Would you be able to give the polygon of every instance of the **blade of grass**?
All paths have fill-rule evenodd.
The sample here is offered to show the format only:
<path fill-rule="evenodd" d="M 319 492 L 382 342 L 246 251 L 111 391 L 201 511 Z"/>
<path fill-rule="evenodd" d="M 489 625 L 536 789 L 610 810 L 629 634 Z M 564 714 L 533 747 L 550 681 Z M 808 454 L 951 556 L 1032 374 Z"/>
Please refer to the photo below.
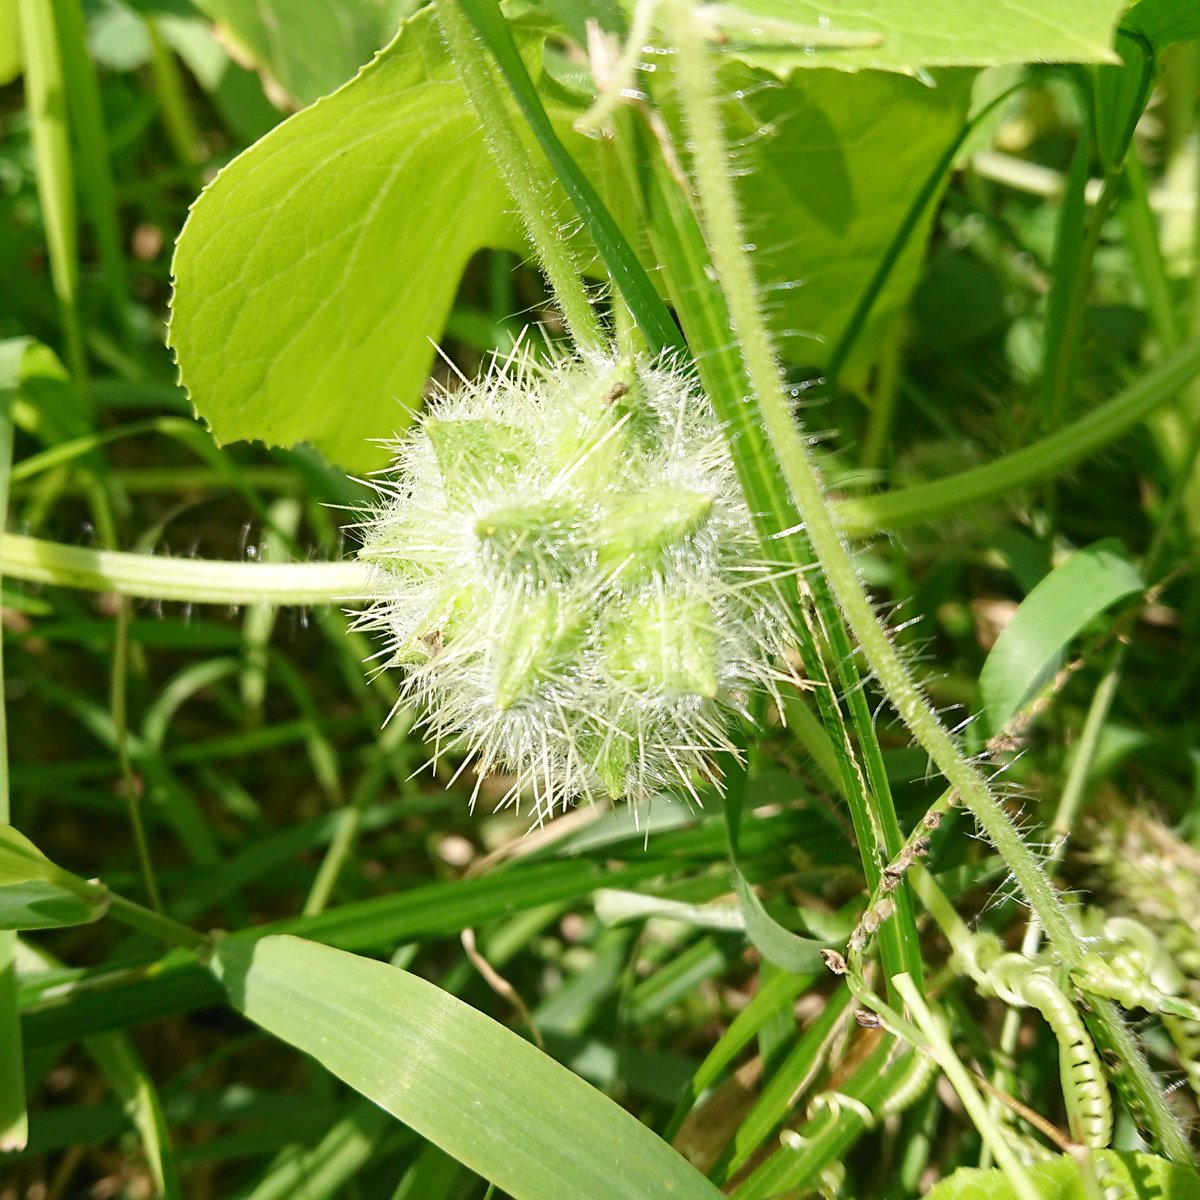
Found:
<path fill-rule="evenodd" d="M 373 1154 L 387 1126 L 387 1113 L 372 1103 L 359 1102 L 352 1105 L 346 1113 L 315 1146 L 299 1148 L 299 1153 L 290 1155 L 266 1173 L 245 1200 L 289 1200 L 302 1195 L 307 1200 L 322 1200 L 342 1194 L 341 1190 L 351 1182 Z"/>
<path fill-rule="evenodd" d="M 128 331 L 129 286 L 122 246 L 116 197 L 108 155 L 108 144 L 96 74 L 86 43 L 86 26 L 80 0 L 52 0 L 52 4 L 64 74 L 68 83 L 67 96 L 72 126 L 75 131 L 74 145 L 80 188 L 95 238 L 100 261 L 102 282 L 108 291 L 111 311 L 120 330 Z"/>
<path fill-rule="evenodd" d="M 851 811 L 869 891 L 876 887 L 880 865 L 896 854 L 902 841 L 868 701 L 861 686 L 849 642 L 823 577 L 809 569 L 814 561 L 798 515 L 783 485 L 778 460 L 768 444 L 765 431 L 744 399 L 752 390 L 736 345 L 729 339 L 730 317 L 720 290 L 712 287 L 712 265 L 693 212 L 658 153 L 642 153 L 650 162 L 647 226 L 702 380 L 731 445 L 740 481 L 769 556 L 784 556 L 805 575 L 799 576 L 822 617 L 821 630 L 831 643 L 825 653 L 818 649 L 818 634 L 802 619 L 797 626 L 801 656 L 816 685 L 815 700 L 837 762 L 837 778 Z M 897 890 L 897 919 L 880 929 L 884 962 L 905 963 L 909 973 L 919 973 L 922 959 L 908 892 L 903 887 Z M 846 725 L 824 666 L 827 660 L 834 663 L 866 767 L 866 778 L 855 760 Z"/>
<path fill-rule="evenodd" d="M 894 1047 L 885 1042 L 876 1049 L 850 1077 L 839 1085 L 835 1094 L 811 1105 L 811 1116 L 798 1130 L 785 1132 L 781 1137 L 782 1146 L 731 1193 L 733 1200 L 761 1200 L 800 1193 L 814 1185 L 828 1167 L 843 1160 L 862 1135 L 870 1129 L 888 1101 L 908 1079 L 912 1070 L 912 1055 L 894 1056 Z"/>
<path fill-rule="evenodd" d="M 1031 445 L 976 468 L 943 479 L 880 495 L 840 500 L 835 507 L 839 525 L 847 533 L 859 537 L 873 530 L 895 529 L 963 511 L 968 506 L 1004 496 L 1056 474 L 1102 448 L 1141 421 L 1157 407 L 1170 401 L 1200 373 L 1200 338 L 1194 338 L 1141 375 L 1128 388 L 1084 416 Z"/>
<path fill-rule="evenodd" d="M 789 1010 L 795 998 L 816 982 L 814 977 L 779 972 L 757 991 L 750 1003 L 736 1016 L 697 1069 L 665 1127 L 664 1137 L 673 1140 L 695 1102 L 705 1090 L 711 1087 L 742 1050 L 751 1042 L 767 1022 L 779 1013 Z"/>
<path fill-rule="evenodd" d="M 19 0 L 18 11 L 23 50 L 27 110 L 30 114 L 38 191 L 50 258 L 51 275 L 60 310 L 71 375 L 82 396 L 86 393 L 86 361 L 78 305 L 79 287 L 78 234 L 68 118 L 67 88 L 60 51 L 55 6 L 42 0 Z"/>
<path fill-rule="evenodd" d="M 0 1072 L 0 1152 L 22 1149 L 29 1135 L 25 1093 L 24 1056 L 17 999 L 16 959 L 17 939 L 15 931 L 0 931 L 0 1062 L 5 1066 Z M 0 541 L 4 536 L 8 513 L 8 498 L 13 442 L 12 407 L 19 381 L 21 364 L 28 344 L 28 339 L 11 339 L 0 343 Z M 0 704 L 0 822 L 7 824 L 11 821 L 8 763 L 6 704 Z M 4 684 L 3 641 L 0 637 L 0 694 Z"/>
<path fill-rule="evenodd" d="M 250 943 L 226 938 L 216 948 L 212 965 L 236 1009 L 280 1039 L 312 1055 L 338 1077 L 518 1200 L 558 1200 L 567 1179 L 577 1200 L 609 1200 L 617 1190 L 624 1200 L 659 1200 L 663 1196 L 715 1200 L 721 1194 L 689 1164 L 628 1113 L 515 1034 L 422 979 L 390 966 L 291 937 L 270 937 Z"/>
<path fill-rule="evenodd" d="M 795 1107 L 822 1067 L 831 1042 L 853 997 L 844 985 L 835 992 L 761 1089 L 759 1096 L 709 1175 L 723 1186 L 743 1167 Z"/>
<path fill-rule="evenodd" d="M 610 213 L 556 134 L 495 0 L 459 0 L 459 6 L 496 62 L 514 98 L 551 167 L 585 225 L 613 279 L 653 352 L 682 345 L 679 331 Z M 489 59 L 472 46 L 469 61 L 456 60 L 465 77 L 468 70 L 490 71 Z M 441 7 L 444 21 L 455 5 L 444 2 Z"/>

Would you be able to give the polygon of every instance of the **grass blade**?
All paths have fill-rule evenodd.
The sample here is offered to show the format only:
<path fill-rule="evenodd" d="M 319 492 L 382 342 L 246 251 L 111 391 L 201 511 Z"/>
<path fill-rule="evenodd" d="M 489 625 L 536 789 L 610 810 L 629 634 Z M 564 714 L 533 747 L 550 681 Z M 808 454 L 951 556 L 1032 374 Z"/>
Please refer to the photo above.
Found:
<path fill-rule="evenodd" d="M 0 1060 L 5 1066 L 0 1073 L 0 1152 L 22 1149 L 27 1142 L 28 1131 L 23 1064 L 23 1048 L 18 1006 L 15 961 L 17 941 L 13 931 L 0 931 Z M 13 437 L 12 407 L 18 385 L 21 363 L 29 343 L 27 339 L 11 339 L 0 343 L 0 539 L 6 526 Z M 0 705 L 0 821 L 7 824 L 11 818 L 9 790 L 5 705 Z M 4 679 L 2 644 L 0 640 L 0 689 Z"/>
<path fill-rule="evenodd" d="M 495 59 L 523 115 L 542 148 L 552 168 L 588 230 L 604 262 L 651 347 L 655 351 L 683 345 L 679 331 L 618 226 L 554 130 L 495 0 L 460 0 L 462 8 Z"/>
<path fill-rule="evenodd" d="M 713 1200 L 721 1194 L 691 1166 L 627 1112 L 510 1031 L 422 979 L 391 966 L 290 937 L 273 937 L 251 942 L 225 938 L 216 948 L 213 965 L 235 1007 L 263 1028 L 314 1057 L 344 1081 L 518 1200 L 559 1200 L 568 1179 L 575 1200 L 611 1200 L 617 1176 L 622 1200 L 659 1200 L 666 1194 L 681 1200 Z"/>
<path fill-rule="evenodd" d="M 1063 648 L 1097 615 L 1121 600 L 1145 590 L 1145 584 L 1135 567 L 1124 557 L 1117 539 L 1106 539 L 1074 553 L 1035 587 L 1021 604 L 990 651 L 979 679 L 980 704 L 987 730 L 993 735 L 1003 729 L 1047 671 L 1053 669 Z"/>
<path fill-rule="evenodd" d="M 32 137 L 36 160 L 36 176 L 50 258 L 51 275 L 61 311 L 69 365 L 77 386 L 81 386 L 87 374 L 78 306 L 79 281 L 78 238 L 65 80 L 59 49 L 55 6 L 42 0 L 20 0 L 18 11 L 24 56 L 26 99 L 32 122 Z"/>

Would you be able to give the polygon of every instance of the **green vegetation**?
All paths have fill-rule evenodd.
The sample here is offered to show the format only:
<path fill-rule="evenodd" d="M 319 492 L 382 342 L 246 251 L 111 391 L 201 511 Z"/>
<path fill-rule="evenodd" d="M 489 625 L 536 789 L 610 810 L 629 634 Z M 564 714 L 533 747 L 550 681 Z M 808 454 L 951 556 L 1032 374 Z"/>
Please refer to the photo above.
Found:
<path fill-rule="evenodd" d="M 0 1200 L 106 1197 L 596 1200 L 967 1197 L 1196 1200 L 1200 1090 L 1200 559 L 1200 22 L 1189 0 L 987 3 L 634 0 L 0 0 L 0 554 L 5 702 L 0 757 Z"/>

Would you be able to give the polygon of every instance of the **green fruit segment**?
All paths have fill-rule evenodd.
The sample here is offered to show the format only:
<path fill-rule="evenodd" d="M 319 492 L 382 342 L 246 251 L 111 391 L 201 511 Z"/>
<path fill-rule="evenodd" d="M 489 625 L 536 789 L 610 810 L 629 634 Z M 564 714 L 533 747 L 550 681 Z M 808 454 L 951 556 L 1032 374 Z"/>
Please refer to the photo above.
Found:
<path fill-rule="evenodd" d="M 478 605 L 480 589 L 476 585 L 467 584 L 444 595 L 427 611 L 419 629 L 397 648 L 393 660 L 396 665 L 422 666 L 441 653 L 444 647 L 455 639 Z"/>
<path fill-rule="evenodd" d="M 713 496 L 671 484 L 660 484 L 635 495 L 619 497 L 610 504 L 600 521 L 598 543 L 598 566 L 607 574 L 614 574 L 624 581 L 645 577 L 661 565 L 664 553 L 672 546 L 677 546 L 703 526 L 712 510 Z"/>
<path fill-rule="evenodd" d="M 625 606 L 625 611 L 609 624 L 606 638 L 607 666 L 617 679 L 637 689 L 649 689 L 670 695 L 691 694 L 712 700 L 718 691 L 716 645 L 712 610 L 704 600 L 663 594 L 659 592 L 642 597 Z"/>
<path fill-rule="evenodd" d="M 558 575 L 570 570 L 580 553 L 577 543 L 580 525 L 579 513 L 568 504 L 535 503 L 529 504 L 515 504 L 498 507 L 476 521 L 475 533 L 484 549 L 488 551 L 503 565 L 520 571 L 532 566 L 547 575 Z"/>
<path fill-rule="evenodd" d="M 425 421 L 424 430 L 432 446 L 448 499 L 452 504 L 466 501 L 501 482 L 507 482 L 519 473 L 534 451 L 529 439 L 519 429 L 490 418 L 448 419 L 430 418 Z"/>
<path fill-rule="evenodd" d="M 624 798 L 628 791 L 628 770 L 631 764 L 635 743 L 631 738 L 610 734 L 605 737 L 593 736 L 581 739 L 579 747 L 581 757 L 593 767 L 608 797 L 615 800 Z"/>
<path fill-rule="evenodd" d="M 521 597 L 507 615 L 507 623 L 495 642 L 494 665 L 494 703 L 498 709 L 506 710 L 535 692 L 541 683 L 577 652 L 583 633 L 578 607 L 550 589 Z"/>

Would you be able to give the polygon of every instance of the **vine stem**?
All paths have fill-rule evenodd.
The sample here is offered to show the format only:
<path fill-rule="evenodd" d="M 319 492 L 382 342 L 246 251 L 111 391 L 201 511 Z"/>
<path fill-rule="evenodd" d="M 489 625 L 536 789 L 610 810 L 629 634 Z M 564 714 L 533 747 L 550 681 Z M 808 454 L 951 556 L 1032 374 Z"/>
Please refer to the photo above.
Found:
<path fill-rule="evenodd" d="M 492 65 L 479 46 L 473 26 L 457 0 L 435 4 L 441 31 L 470 103 L 477 116 L 521 216 L 575 343 L 583 348 L 598 348 L 604 344 L 603 331 L 583 284 L 583 274 L 555 212 L 556 183 L 537 159 L 527 150 L 513 122 Z"/>
<path fill-rule="evenodd" d="M 1042 1194 L 1023 1165 L 1010 1148 L 966 1068 L 958 1057 L 941 1027 L 933 1016 L 910 977 L 898 976 L 893 982 L 912 1013 L 914 1021 L 928 1047 L 928 1051 L 951 1083 L 968 1113 L 1020 1200 L 1037 1200 Z"/>
<path fill-rule="evenodd" d="M 739 213 L 720 116 L 716 73 L 689 0 L 665 0 L 668 30 L 677 50 L 675 76 L 691 144 L 697 198 L 748 381 L 765 428 L 819 564 L 864 657 L 893 708 L 995 846 L 1066 968 L 1080 963 L 1085 947 L 1054 887 L 979 771 L 966 757 L 925 698 L 876 615 L 829 508 L 811 455 L 791 412 L 741 234 Z M 1122 1060 L 1128 1065 L 1154 1134 L 1170 1158 L 1187 1158 L 1188 1144 L 1155 1085 L 1148 1067 L 1113 1005 L 1096 1000 L 1093 1012 Z"/>
<path fill-rule="evenodd" d="M 135 598 L 210 604 L 243 605 L 255 604 L 310 605 L 352 602 L 370 597 L 376 591 L 371 567 L 359 560 L 325 563 L 290 563 L 272 564 L 178 558 L 72 546 L 5 532 L 0 538 L 0 568 L 6 576 L 31 582 L 80 588 Z"/>
<path fill-rule="evenodd" d="M 865 658 L 895 710 L 1001 854 L 1045 930 L 1068 966 L 1082 958 L 1083 946 L 1055 890 L 978 770 L 969 762 L 924 697 L 876 615 L 828 508 L 816 469 L 790 411 L 748 259 L 743 251 L 739 215 L 718 108 L 715 75 L 701 34 L 691 18 L 691 0 L 667 0 L 672 38 L 679 50 L 676 73 L 685 116 L 690 130 L 698 196 L 716 269 L 721 279 L 748 377 L 766 429 L 820 565 Z"/>

